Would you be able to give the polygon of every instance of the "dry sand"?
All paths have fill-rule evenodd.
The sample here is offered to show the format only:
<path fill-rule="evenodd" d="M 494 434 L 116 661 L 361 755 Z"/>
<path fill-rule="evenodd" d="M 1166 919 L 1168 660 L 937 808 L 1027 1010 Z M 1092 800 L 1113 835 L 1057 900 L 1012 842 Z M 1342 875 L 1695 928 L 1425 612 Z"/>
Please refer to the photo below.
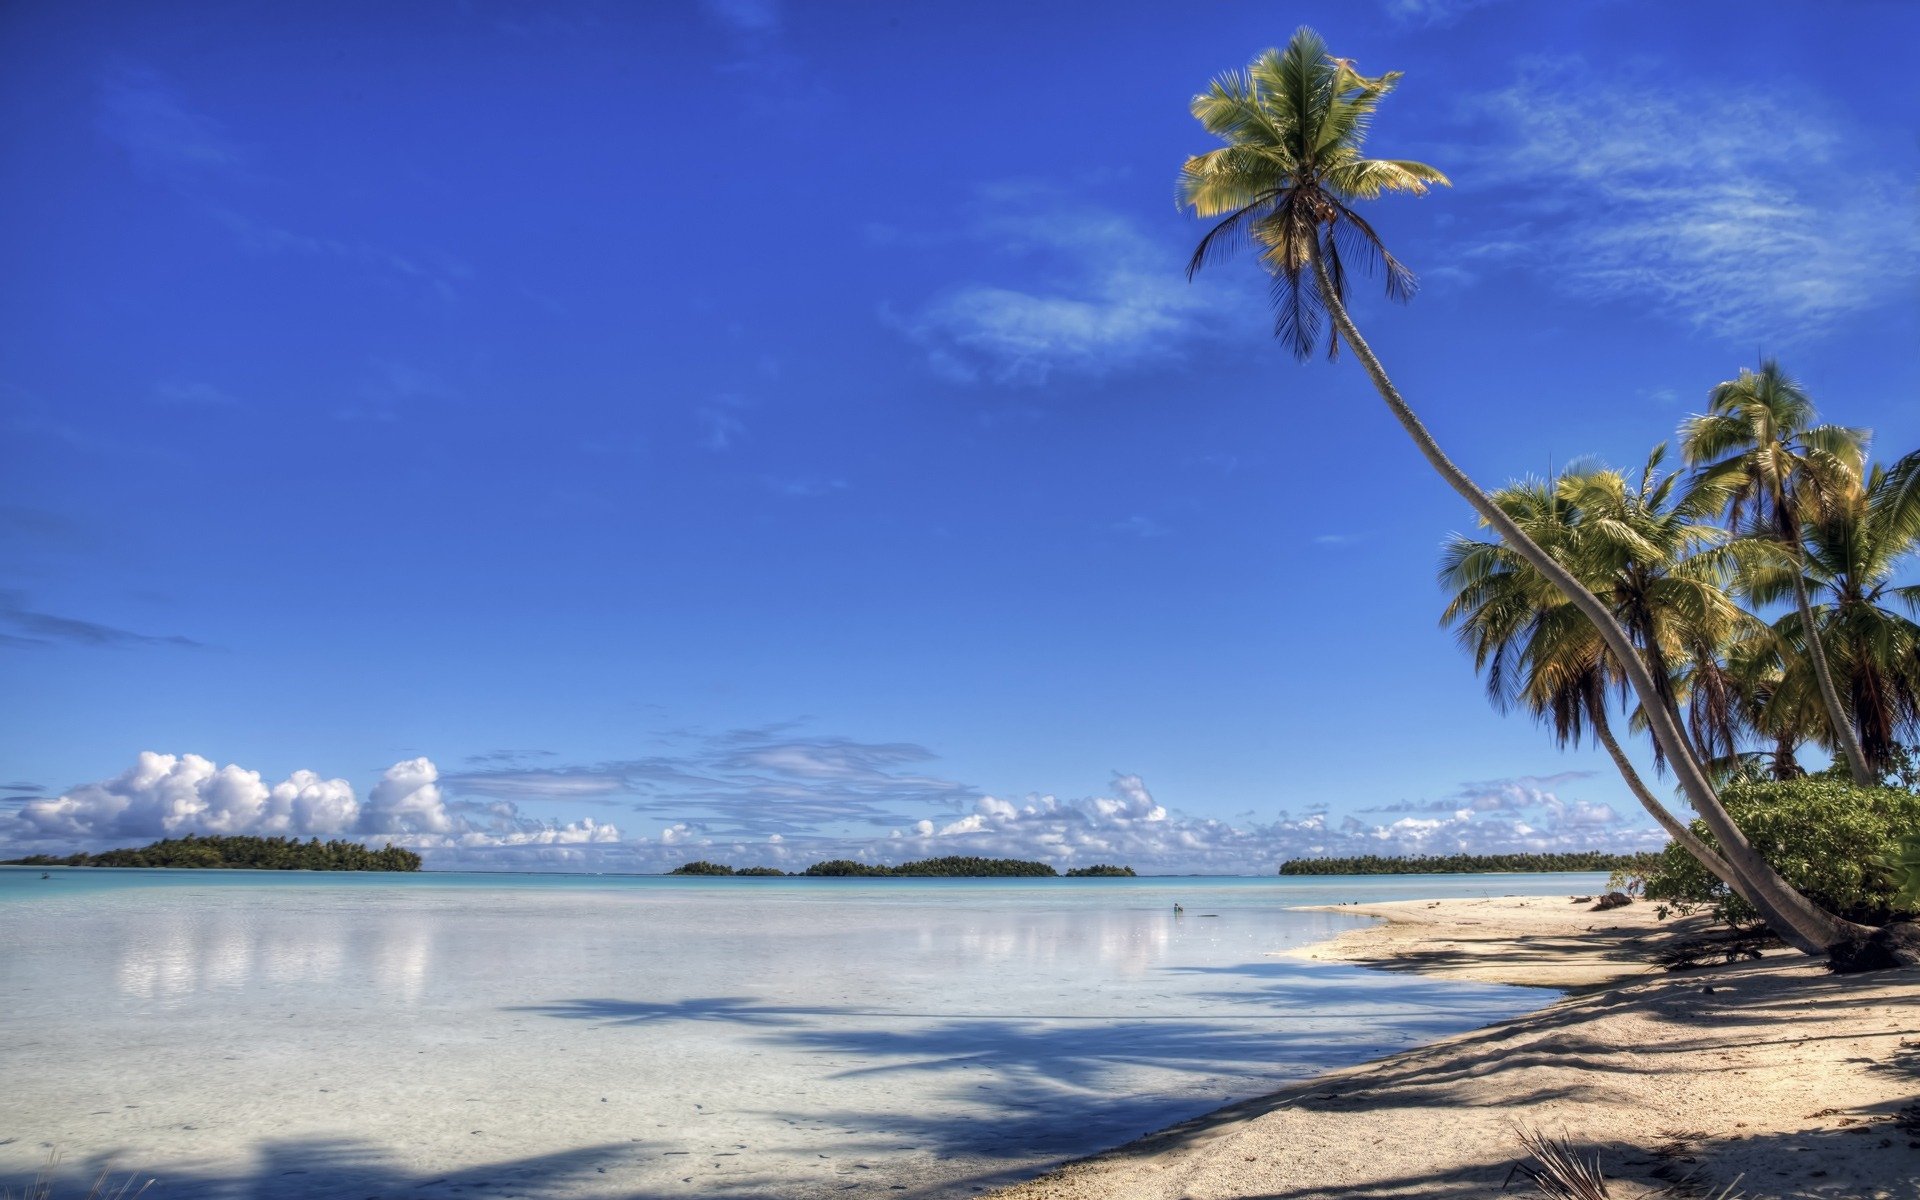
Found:
<path fill-rule="evenodd" d="M 1837 977 L 1798 954 L 1672 973 L 1648 970 L 1645 955 L 1668 934 L 1644 904 L 1609 912 L 1538 897 L 1342 906 L 1389 922 L 1291 953 L 1462 978 L 1587 990 L 1532 1014 L 1342 1071 L 1208 1115 L 998 1193 L 1000 1200 L 1299 1200 L 1328 1197 L 1497 1197 L 1522 1152 L 1516 1130 L 1540 1130 L 1597 1153 L 1616 1197 L 1714 1195 L 1736 1180 L 1747 1197 L 1920 1198 L 1920 970 Z M 1516 1177 L 1509 1194 L 1535 1194 Z"/>

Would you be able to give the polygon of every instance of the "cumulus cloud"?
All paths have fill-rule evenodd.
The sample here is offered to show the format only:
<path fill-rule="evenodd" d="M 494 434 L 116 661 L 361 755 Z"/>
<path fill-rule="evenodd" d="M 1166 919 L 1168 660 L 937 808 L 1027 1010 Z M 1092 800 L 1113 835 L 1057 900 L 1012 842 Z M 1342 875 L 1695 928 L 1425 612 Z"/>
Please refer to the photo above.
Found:
<path fill-rule="evenodd" d="M 268 787 L 258 773 L 233 765 L 221 767 L 198 755 L 173 755 L 142 751 L 133 767 L 111 780 L 82 785 L 53 798 L 28 800 L 13 817 L 28 841 L 53 838 L 84 840 L 111 837 L 159 838 L 187 833 L 289 835 L 337 834 L 353 828 L 360 812 L 350 786 L 342 779 L 325 780 L 310 771 L 298 771 L 283 782 Z"/>
<path fill-rule="evenodd" d="M 989 196 L 984 212 L 966 228 L 966 240 L 986 250 L 1005 276 L 1025 277 L 1018 282 L 971 281 L 955 286 L 892 323 L 926 351 L 933 370 L 956 382 L 1040 387 L 1059 375 L 1100 376 L 1179 361 L 1195 341 L 1217 334 L 1223 321 L 1238 332 L 1238 322 L 1223 315 L 1215 295 L 1204 285 L 1189 285 L 1184 276 L 1186 248 L 1177 242 L 1155 240 L 1123 214 L 1067 205 L 1044 193 L 1009 188 Z"/>
<path fill-rule="evenodd" d="M 1676 87 L 1669 76 L 1622 70 L 1603 79 L 1578 60 L 1537 63 L 1514 84 L 1477 102 L 1474 113 L 1497 130 L 1461 178 L 1464 187 L 1482 183 L 1498 189 L 1517 224 L 1467 243 L 1469 256 L 1545 272 L 1559 285 L 1599 299 L 1626 299 L 1720 336 L 1786 341 L 1819 332 L 1845 316 L 1909 295 L 1920 268 L 1920 228 L 1912 218 L 1911 182 L 1887 171 L 1878 152 L 1859 142 L 1821 102 L 1770 82 L 1765 85 Z"/>
<path fill-rule="evenodd" d="M 149 840 L 186 834 L 344 837 L 397 844 L 425 850 L 588 845 L 619 842 L 619 828 L 588 819 L 563 824 L 529 817 L 508 800 L 477 807 L 451 804 L 440 789 L 437 767 L 427 758 L 411 759 L 388 767 L 362 804 L 349 781 L 299 769 L 279 783 L 268 785 L 259 773 L 233 764 L 222 766 L 196 754 L 174 755 L 145 751 L 127 771 L 109 780 L 76 786 L 53 798 L 27 798 L 13 813 L 0 817 L 0 842 L 34 848 L 65 849 L 127 839 Z"/>

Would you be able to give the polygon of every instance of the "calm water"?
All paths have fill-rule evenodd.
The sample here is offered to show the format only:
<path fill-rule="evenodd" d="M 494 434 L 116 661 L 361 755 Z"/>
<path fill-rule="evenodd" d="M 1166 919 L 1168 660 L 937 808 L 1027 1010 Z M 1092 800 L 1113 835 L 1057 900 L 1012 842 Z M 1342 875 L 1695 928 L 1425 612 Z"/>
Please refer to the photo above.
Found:
<path fill-rule="evenodd" d="M 0 868 L 0 1074 L 0 1186 L 24 1183 L 52 1148 L 79 1172 L 106 1160 L 162 1178 L 152 1197 L 959 1195 L 1138 1135 L 1294 1078 L 1524 1011 L 1552 998 L 1542 991 L 1434 981 L 1271 955 L 1364 922 L 1292 907 L 1350 900 L 1593 891 L 1599 876 L 944 881 L 764 880 L 428 873 L 412 876 L 93 871 Z"/>

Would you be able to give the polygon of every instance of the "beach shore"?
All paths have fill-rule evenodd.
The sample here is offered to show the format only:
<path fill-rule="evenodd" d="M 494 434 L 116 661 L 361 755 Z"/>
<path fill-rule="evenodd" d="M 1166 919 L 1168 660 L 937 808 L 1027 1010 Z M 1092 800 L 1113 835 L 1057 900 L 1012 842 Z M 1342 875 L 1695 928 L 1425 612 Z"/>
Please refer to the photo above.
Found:
<path fill-rule="evenodd" d="M 1832 977 L 1816 961 L 1784 951 L 1759 960 L 1669 973 L 1649 964 L 1648 954 L 1688 926 L 1657 920 L 1648 904 L 1600 913 L 1566 898 L 1521 897 L 1340 906 L 1337 911 L 1382 917 L 1384 922 L 1288 954 L 1447 977 L 1563 988 L 1569 995 L 1534 1013 L 1341 1071 L 1226 1108 L 993 1194 L 1001 1200 L 1297 1200 L 1403 1197 L 1485 1197 L 1532 1192 L 1513 1172 L 1522 1129 L 1567 1138 L 1599 1160 L 1616 1197 L 1715 1196 L 1731 1184 L 1747 1197 L 1909 1199 L 1920 1196 L 1920 971 Z"/>

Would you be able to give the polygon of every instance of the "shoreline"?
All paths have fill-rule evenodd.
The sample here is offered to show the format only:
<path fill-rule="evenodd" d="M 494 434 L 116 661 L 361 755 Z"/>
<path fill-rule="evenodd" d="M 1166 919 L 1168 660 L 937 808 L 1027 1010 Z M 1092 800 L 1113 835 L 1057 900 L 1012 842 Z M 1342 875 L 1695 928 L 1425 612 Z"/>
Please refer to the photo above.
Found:
<path fill-rule="evenodd" d="M 1652 1198 L 1685 1180 L 1686 1194 L 1713 1195 L 1737 1181 L 1747 1196 L 1915 1200 L 1920 1188 L 1920 970 L 1833 977 L 1807 956 L 1778 951 L 1756 961 L 1667 972 L 1646 960 L 1652 948 L 1704 925 L 1704 918 L 1659 923 L 1645 902 L 1601 913 L 1558 896 L 1321 906 L 1320 910 L 1377 917 L 1381 922 L 1275 956 L 1344 962 L 1435 977 L 1555 988 L 1568 993 L 1534 1012 L 1336 1071 L 1226 1107 L 988 1194 L 998 1200 L 1277 1200 L 1497 1196 L 1524 1153 L 1517 1136 L 1524 1129 L 1570 1139 L 1587 1157 L 1597 1154 L 1615 1198 Z"/>

